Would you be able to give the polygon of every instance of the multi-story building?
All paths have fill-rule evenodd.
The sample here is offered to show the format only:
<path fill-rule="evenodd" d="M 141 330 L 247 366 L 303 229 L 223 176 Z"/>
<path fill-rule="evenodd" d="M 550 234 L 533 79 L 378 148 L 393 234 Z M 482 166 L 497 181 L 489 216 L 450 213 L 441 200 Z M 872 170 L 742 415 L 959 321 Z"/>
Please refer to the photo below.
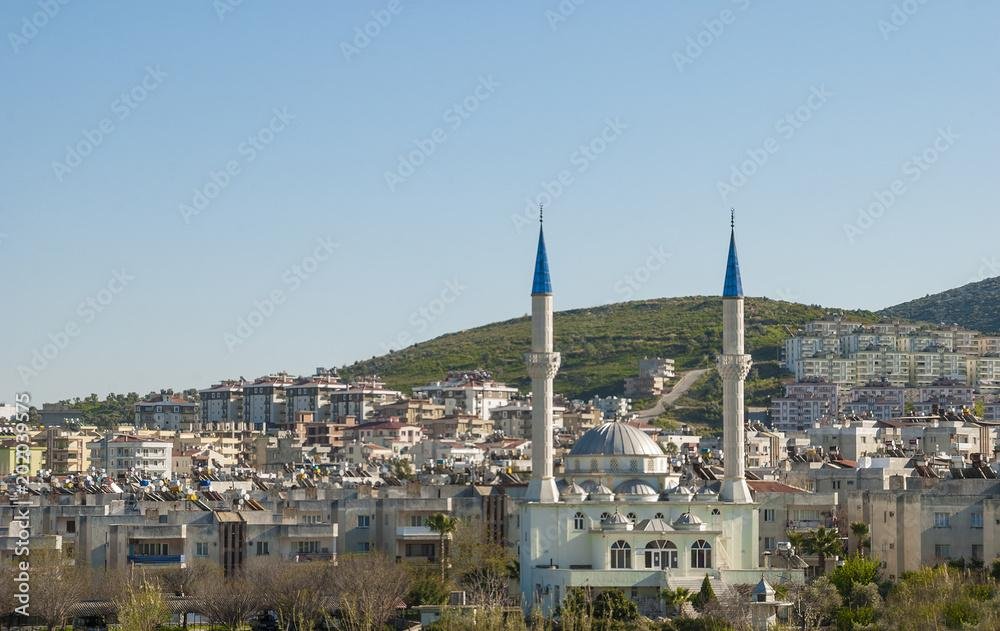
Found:
<path fill-rule="evenodd" d="M 286 373 L 277 373 L 259 378 L 243 387 L 243 419 L 253 431 L 264 431 L 273 430 L 282 424 L 285 420 L 286 388 L 296 380 Z"/>
<path fill-rule="evenodd" d="M 91 467 L 89 445 L 97 436 L 96 427 L 81 427 L 80 430 L 70 430 L 60 427 L 48 427 L 33 438 L 35 443 L 44 446 L 44 466 L 53 474 L 60 475 L 72 473 L 83 473 Z"/>
<path fill-rule="evenodd" d="M 110 477 L 132 473 L 152 479 L 169 478 L 172 472 L 172 443 L 163 441 L 151 440 L 139 436 L 122 434 L 109 434 L 88 444 L 92 466 L 104 469 Z"/>
<path fill-rule="evenodd" d="M 397 418 L 405 422 L 413 424 L 419 424 L 441 418 L 445 416 L 445 405 L 434 403 L 427 399 L 411 399 L 401 399 L 378 406 L 374 415 L 379 418 Z"/>
<path fill-rule="evenodd" d="M 847 396 L 847 400 L 842 406 L 842 411 L 846 414 L 852 416 L 868 416 L 883 420 L 904 416 L 906 405 L 906 392 L 905 388 L 884 383 L 873 383 L 860 387 L 852 388 Z"/>
<path fill-rule="evenodd" d="M 244 424 L 243 393 L 245 381 L 241 380 L 225 380 L 206 389 L 199 391 L 200 405 L 200 418 L 204 428 L 216 431 L 242 431 L 246 429 Z"/>
<path fill-rule="evenodd" d="M 200 431 L 201 427 L 199 405 L 193 400 L 182 395 L 167 391 L 148 395 L 144 400 L 135 403 L 135 423 L 137 427 L 161 430 L 178 431 Z"/>
<path fill-rule="evenodd" d="M 300 412 L 312 412 L 314 421 L 319 422 L 327 422 L 331 420 L 331 404 L 330 393 L 335 391 L 346 390 L 349 386 L 343 383 L 335 373 L 324 368 L 318 368 L 313 376 L 301 378 L 285 388 L 285 403 L 286 417 L 281 426 L 286 429 L 295 423 L 297 416 Z"/>
<path fill-rule="evenodd" d="M 828 422 L 818 422 L 806 431 L 811 445 L 834 457 L 855 461 L 862 456 L 874 453 L 881 447 L 878 436 L 879 429 L 875 420 L 853 418 Z"/>
<path fill-rule="evenodd" d="M 824 492 L 816 493 L 778 481 L 766 480 L 752 480 L 748 482 L 754 494 L 755 500 L 759 505 L 759 524 L 758 531 L 761 566 L 767 565 L 766 557 L 776 555 L 778 551 L 778 543 L 789 541 L 788 532 L 806 532 L 820 527 L 829 528 L 837 528 L 838 492 Z M 804 555 L 803 551 L 796 551 L 800 556 Z M 817 564 L 815 559 L 810 559 L 813 565 Z M 829 559 L 829 563 L 835 563 L 834 559 Z M 773 565 L 781 567 L 776 561 Z"/>
<path fill-rule="evenodd" d="M 818 381 L 791 383 L 785 386 L 785 396 L 772 398 L 770 411 L 771 423 L 777 429 L 783 431 L 801 431 L 820 418 L 837 416 L 839 409 L 840 388 L 835 384 Z"/>
<path fill-rule="evenodd" d="M 343 422 L 347 417 L 353 416 L 360 422 L 372 418 L 379 407 L 402 398 L 402 393 L 395 390 L 387 389 L 384 383 L 375 376 L 367 379 L 357 380 L 350 383 L 347 389 L 333 390 L 329 392 L 330 404 L 330 417 L 332 421 Z"/>
<path fill-rule="evenodd" d="M 450 415 L 459 412 L 475 415 L 485 420 L 489 419 L 493 409 L 507 404 L 517 393 L 517 389 L 500 382 L 495 381 L 489 372 L 481 370 L 463 372 L 459 371 L 449 372 L 445 380 L 414 388 L 413 391 L 415 395 L 424 397 L 445 406 L 445 414 Z"/>
<path fill-rule="evenodd" d="M 643 358 L 639 363 L 638 376 L 625 378 L 625 397 L 645 398 L 659 396 L 663 393 L 666 383 L 675 377 L 675 366 L 674 359 L 656 358 Z"/>

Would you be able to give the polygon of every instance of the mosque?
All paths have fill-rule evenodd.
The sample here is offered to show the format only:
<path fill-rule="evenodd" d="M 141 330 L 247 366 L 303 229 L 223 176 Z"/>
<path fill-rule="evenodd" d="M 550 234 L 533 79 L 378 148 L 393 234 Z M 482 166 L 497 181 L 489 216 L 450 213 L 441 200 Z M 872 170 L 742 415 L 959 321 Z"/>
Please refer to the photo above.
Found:
<path fill-rule="evenodd" d="M 773 583 L 803 580 L 801 571 L 759 567 L 758 512 L 745 477 L 744 458 L 725 457 L 723 478 L 716 486 L 693 489 L 682 486 L 669 457 L 649 435 L 626 423 L 608 422 L 585 433 L 565 457 L 562 477 L 555 479 L 553 463 L 553 379 L 560 366 L 560 353 L 553 351 L 553 295 L 543 230 L 540 226 L 532 289 L 532 346 L 525 358 L 532 383 L 532 476 L 521 508 L 519 549 L 522 601 L 525 609 L 552 613 L 571 588 L 584 587 L 594 590 L 621 589 L 647 616 L 662 613 L 662 590 L 681 586 L 697 592 L 706 574 L 720 595 L 738 584 L 756 584 L 766 576 Z M 732 226 L 722 299 L 723 347 L 717 365 L 723 384 L 723 445 L 725 455 L 744 453 L 744 381 L 751 367 L 751 355 L 744 353 L 744 299 L 734 233 Z"/>

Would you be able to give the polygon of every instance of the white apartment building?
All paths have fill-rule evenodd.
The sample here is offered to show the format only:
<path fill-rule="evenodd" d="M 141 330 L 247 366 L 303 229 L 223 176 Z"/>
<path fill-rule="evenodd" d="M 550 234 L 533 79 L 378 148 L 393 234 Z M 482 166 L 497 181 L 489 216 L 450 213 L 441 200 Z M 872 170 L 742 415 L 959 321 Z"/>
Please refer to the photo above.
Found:
<path fill-rule="evenodd" d="M 340 381 L 338 376 L 323 368 L 318 368 L 315 375 L 298 379 L 285 389 L 286 402 L 285 407 L 286 412 L 284 424 L 287 428 L 293 426 L 300 412 L 312 412 L 314 422 L 326 422 L 331 420 L 331 392 L 346 390 L 348 385 Z"/>
<path fill-rule="evenodd" d="M 414 395 L 425 397 L 436 403 L 445 405 L 445 414 L 450 415 L 460 412 L 477 416 L 485 420 L 489 420 L 493 409 L 507 404 L 518 393 L 517 389 L 496 381 L 484 370 L 460 372 L 449 372 L 446 379 L 413 389 Z"/>
<path fill-rule="evenodd" d="M 373 377 L 369 379 L 353 381 L 346 389 L 331 389 L 327 391 L 330 401 L 330 422 L 342 422 L 348 417 L 354 417 L 358 423 L 371 418 L 379 407 L 402 399 L 402 392 L 385 388 L 385 383 Z"/>
<path fill-rule="evenodd" d="M 158 430 L 181 431 L 200 430 L 200 416 L 198 403 L 178 394 L 165 392 L 151 395 L 135 404 L 135 426 Z"/>
<path fill-rule="evenodd" d="M 267 431 L 282 423 L 285 416 L 285 389 L 293 383 L 295 379 L 286 373 L 278 373 L 259 378 L 243 387 L 243 420 L 255 431 Z"/>
<path fill-rule="evenodd" d="M 770 416 L 772 426 L 781 431 L 791 431 L 802 430 L 812 425 L 814 421 L 826 417 L 835 417 L 839 411 L 840 388 L 836 384 L 821 382 L 803 382 L 785 385 L 785 397 L 775 397 L 771 399 Z"/>
<path fill-rule="evenodd" d="M 243 392 L 244 382 L 235 380 L 225 380 L 199 391 L 200 405 L 200 417 L 203 427 L 218 431 L 238 431 L 243 429 Z"/>
<path fill-rule="evenodd" d="M 172 472 L 172 443 L 163 441 L 151 440 L 131 435 L 120 434 L 106 436 L 89 443 L 91 465 L 106 471 L 107 475 L 114 476 L 132 473 L 151 479 L 171 478 Z"/>
<path fill-rule="evenodd" d="M 824 454 L 836 453 L 842 458 L 855 461 L 863 456 L 875 453 L 881 446 L 879 438 L 879 430 L 876 421 L 868 419 L 849 419 L 830 423 L 817 423 L 811 428 L 807 430 L 807 434 L 813 447 L 822 449 Z"/>

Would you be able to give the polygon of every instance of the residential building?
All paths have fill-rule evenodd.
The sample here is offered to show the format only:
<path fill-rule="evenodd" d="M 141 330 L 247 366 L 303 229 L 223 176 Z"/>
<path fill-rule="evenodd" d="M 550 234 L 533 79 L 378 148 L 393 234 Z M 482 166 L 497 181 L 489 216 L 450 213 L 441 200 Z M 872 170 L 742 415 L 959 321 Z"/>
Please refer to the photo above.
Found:
<path fill-rule="evenodd" d="M 445 415 L 451 415 L 457 412 L 474 415 L 486 420 L 490 419 L 493 409 L 507 404 L 517 393 L 517 389 L 495 380 L 489 372 L 482 370 L 473 371 L 450 371 L 445 380 L 413 388 L 414 394 L 445 406 Z"/>

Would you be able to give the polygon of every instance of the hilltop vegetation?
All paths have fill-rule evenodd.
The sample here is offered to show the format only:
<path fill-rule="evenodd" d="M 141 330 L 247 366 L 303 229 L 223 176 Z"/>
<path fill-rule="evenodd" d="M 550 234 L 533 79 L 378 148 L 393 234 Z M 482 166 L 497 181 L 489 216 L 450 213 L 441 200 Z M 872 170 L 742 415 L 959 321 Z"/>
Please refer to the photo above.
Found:
<path fill-rule="evenodd" d="M 555 313 L 555 344 L 562 357 L 562 366 L 555 382 L 556 391 L 576 399 L 623 393 L 623 379 L 637 372 L 638 360 L 646 355 L 674 358 L 679 371 L 712 366 L 722 344 L 721 303 L 719 297 L 685 297 L 628 302 Z M 377 373 L 393 387 L 403 390 L 441 378 L 447 371 L 482 368 L 491 370 L 496 378 L 527 390 L 529 383 L 522 357 L 531 342 L 528 316 L 449 334 L 345 367 L 341 373 L 350 376 Z M 846 312 L 764 298 L 749 298 L 746 303 L 747 349 L 753 356 L 755 365 L 748 388 L 750 402 L 764 404 L 768 396 L 778 389 L 782 374 L 778 362 L 783 341 L 804 322 L 838 313 L 868 322 L 878 319 L 873 313 L 861 311 Z M 685 399 L 687 405 L 721 393 L 708 374 Z M 712 410 L 703 410 L 693 416 L 710 419 Z"/>
<path fill-rule="evenodd" d="M 967 328 L 993 334 L 1000 333 L 1000 312 L 997 308 L 1000 303 L 1000 277 L 995 277 L 886 308 L 878 313 L 885 316 L 935 323 L 956 323 Z"/>

